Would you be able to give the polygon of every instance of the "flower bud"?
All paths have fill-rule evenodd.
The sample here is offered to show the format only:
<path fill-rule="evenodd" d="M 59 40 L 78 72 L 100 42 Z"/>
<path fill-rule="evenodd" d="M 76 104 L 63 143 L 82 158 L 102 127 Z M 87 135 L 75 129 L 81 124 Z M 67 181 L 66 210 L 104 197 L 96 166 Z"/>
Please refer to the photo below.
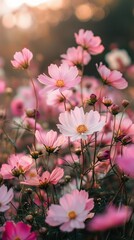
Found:
<path fill-rule="evenodd" d="M 125 109 L 129 104 L 129 101 L 125 99 L 122 101 L 122 105 Z"/>
<path fill-rule="evenodd" d="M 103 97 L 102 103 L 107 107 L 110 107 L 113 103 L 111 99 L 106 97 Z"/>
<path fill-rule="evenodd" d="M 25 220 L 29 222 L 33 222 L 33 216 L 30 214 L 26 216 L 25 219 Z"/>
<path fill-rule="evenodd" d="M 36 109 L 27 109 L 26 112 L 27 117 L 32 118 L 36 118 L 34 117 L 39 118 L 40 114 L 39 113 Z"/>
<path fill-rule="evenodd" d="M 91 94 L 89 99 L 87 100 L 87 104 L 90 105 L 94 105 L 97 101 L 97 96 L 95 94 Z"/>
<path fill-rule="evenodd" d="M 106 160 L 110 158 L 110 151 L 108 150 L 104 150 L 106 151 L 100 151 L 97 155 L 98 160 L 101 161 L 102 161 Z"/>
<path fill-rule="evenodd" d="M 110 109 L 111 114 L 116 115 L 120 112 L 119 107 L 118 105 L 114 104 L 113 104 Z"/>
<path fill-rule="evenodd" d="M 126 145 L 132 143 L 132 140 L 130 136 L 124 136 L 121 141 L 122 143 L 122 145 Z"/>

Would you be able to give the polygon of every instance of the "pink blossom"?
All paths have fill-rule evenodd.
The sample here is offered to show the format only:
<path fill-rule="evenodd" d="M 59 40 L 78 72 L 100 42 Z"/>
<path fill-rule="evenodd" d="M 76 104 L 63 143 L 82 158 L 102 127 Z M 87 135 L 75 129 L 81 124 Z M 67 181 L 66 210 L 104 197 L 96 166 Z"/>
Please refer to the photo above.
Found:
<path fill-rule="evenodd" d="M 111 228 L 121 226 L 119 225 L 124 225 L 129 219 L 132 212 L 130 208 L 126 206 L 121 206 L 123 207 L 118 208 L 114 206 L 109 206 L 104 213 L 96 215 L 95 216 L 87 226 L 87 229 L 90 231 L 104 231 Z"/>
<path fill-rule="evenodd" d="M 120 169 L 122 171 L 127 175 L 132 178 L 134 178 L 134 146 L 132 145 L 128 146 L 130 147 L 125 147 L 124 146 L 122 155 L 117 156 L 116 161 L 115 161 L 118 166 Z"/>
<path fill-rule="evenodd" d="M 29 67 L 30 63 L 31 59 L 32 61 L 33 55 L 32 53 L 29 49 L 25 48 L 21 50 L 23 51 L 21 52 L 16 52 L 14 55 L 14 60 L 11 60 L 11 62 L 14 68 L 19 69 L 17 68 L 27 69 Z"/>
<path fill-rule="evenodd" d="M 2 79 L 0 79 L 0 94 L 5 92 L 6 86 L 6 84 L 4 80 Z"/>
<path fill-rule="evenodd" d="M 64 170 L 62 168 L 58 167 L 57 167 L 50 173 L 49 171 L 45 171 L 40 177 L 38 174 L 32 178 L 30 180 L 30 178 L 24 182 L 21 182 L 21 184 L 23 184 L 33 186 L 45 187 L 46 186 L 49 184 L 51 184 L 56 185 L 63 176 L 64 174 Z"/>
<path fill-rule="evenodd" d="M 92 55 L 96 55 L 102 53 L 104 49 L 104 47 L 105 46 L 101 45 L 101 38 L 98 36 L 94 36 L 94 33 L 93 32 L 88 30 L 84 31 L 84 29 L 80 29 L 78 33 L 79 34 L 75 33 L 75 35 L 76 43 L 83 47 L 85 49 Z"/>
<path fill-rule="evenodd" d="M 65 63 L 66 63 L 70 66 L 77 66 L 78 68 L 82 66 L 83 65 L 87 65 L 91 59 L 91 57 L 88 52 L 83 49 L 82 47 L 78 46 L 77 48 L 73 47 L 69 48 L 68 49 L 66 54 L 62 54 L 61 57 L 63 58 L 62 62 Z"/>
<path fill-rule="evenodd" d="M 56 131 L 51 130 L 45 133 L 45 132 L 40 131 L 36 130 L 35 136 L 36 136 L 37 141 L 45 146 L 47 152 L 51 153 L 53 152 L 57 152 L 61 147 L 61 146 L 65 145 L 65 144 L 67 141 L 66 137 L 60 134 L 59 137 Z"/>
<path fill-rule="evenodd" d="M 37 238 L 36 234 L 34 233 L 36 232 L 31 232 L 31 226 L 26 224 L 22 222 L 14 223 L 13 221 L 9 221 L 7 222 L 6 222 L 4 231 L 2 236 L 2 240 L 16 240 L 14 239 L 19 240 L 36 240 Z"/>
<path fill-rule="evenodd" d="M 10 208 L 10 206 L 8 205 L 11 200 L 12 200 L 14 195 L 13 193 L 13 189 L 11 188 L 10 187 L 9 192 L 6 186 L 4 185 L 3 184 L 0 188 L 0 212 L 4 212 Z"/>
<path fill-rule="evenodd" d="M 0 169 L 0 174 L 2 175 L 4 179 L 11 179 L 15 177 L 19 177 L 22 173 L 22 175 L 26 173 L 31 167 L 33 164 L 33 159 L 29 156 L 22 154 L 15 154 L 17 155 L 12 154 L 9 158 L 8 160 L 8 164 L 2 164 L 1 171 Z"/>
<path fill-rule="evenodd" d="M 59 120 L 61 124 L 57 124 L 57 126 L 62 134 L 66 136 L 70 137 L 71 141 L 79 140 L 80 139 L 84 139 L 86 140 L 88 135 L 89 135 L 102 130 L 105 124 L 105 122 L 104 120 L 100 120 L 100 116 L 99 112 L 91 110 L 89 113 L 88 111 L 85 115 L 83 108 L 81 107 L 82 108 L 75 107 L 75 109 L 70 111 L 70 112 L 65 111 L 65 112 L 60 114 L 59 116 Z"/>
<path fill-rule="evenodd" d="M 59 67 L 55 64 L 51 64 L 48 68 L 48 72 L 50 76 L 49 78 L 46 74 L 39 75 L 38 80 L 43 84 L 47 86 L 42 90 L 39 92 L 42 94 L 49 91 L 49 92 L 54 91 L 58 89 L 62 92 L 73 87 L 80 82 L 81 79 L 78 76 L 78 72 L 77 67 L 74 66 L 70 67 L 67 64 L 63 63 L 65 64 L 61 64 Z"/>
<path fill-rule="evenodd" d="M 84 221 L 85 221 L 87 217 L 89 212 L 93 209 L 94 205 L 94 202 L 92 198 L 88 198 L 88 194 L 87 192 L 83 190 L 79 191 L 75 189 L 70 194 L 66 194 L 61 198 L 60 199 L 60 205 L 53 204 L 51 205 L 49 211 L 48 209 L 48 214 L 46 218 L 46 223 L 50 225 L 51 226 L 57 226 L 61 225 L 60 228 L 61 231 L 71 232 L 74 229 L 81 229 L 85 227 Z"/>
<path fill-rule="evenodd" d="M 11 110 L 13 115 L 16 116 L 22 116 L 24 113 L 24 101 L 23 103 L 22 99 L 16 98 L 12 100 L 11 105 Z"/>
<path fill-rule="evenodd" d="M 104 84 L 115 87 L 115 88 L 120 89 L 125 89 L 128 85 L 127 81 L 123 78 L 121 72 L 120 72 L 116 70 L 111 71 L 111 70 L 106 67 L 106 66 L 101 63 L 100 63 L 99 67 L 97 64 L 97 70 L 99 73 L 102 79 Z"/>

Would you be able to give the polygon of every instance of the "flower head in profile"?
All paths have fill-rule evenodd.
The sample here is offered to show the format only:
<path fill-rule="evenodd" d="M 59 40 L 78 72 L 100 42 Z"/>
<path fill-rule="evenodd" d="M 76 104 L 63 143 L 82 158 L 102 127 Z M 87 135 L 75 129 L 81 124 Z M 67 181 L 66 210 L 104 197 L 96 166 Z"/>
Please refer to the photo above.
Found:
<path fill-rule="evenodd" d="M 47 92 L 51 92 L 57 90 L 58 88 L 60 92 L 62 92 L 68 89 L 70 89 L 74 87 L 75 85 L 79 83 L 81 79 L 78 76 L 78 72 L 77 67 L 74 66 L 70 67 L 66 63 L 62 64 L 59 67 L 55 64 L 51 64 L 48 68 L 48 72 L 50 76 L 50 77 L 45 74 L 43 74 L 39 75 L 38 80 L 43 84 L 47 86 L 42 90 L 39 92 L 42 94 Z"/>
<path fill-rule="evenodd" d="M 122 155 L 118 155 L 116 159 L 116 163 L 122 172 L 128 176 L 132 178 L 134 178 L 134 146 L 132 145 L 128 146 L 130 147 L 125 147 L 124 146 Z"/>
<path fill-rule="evenodd" d="M 4 227 L 4 231 L 2 236 L 2 240 L 37 240 L 37 237 L 35 232 L 31 232 L 31 226 L 26 224 L 22 222 L 15 223 L 12 221 L 7 221 Z"/>
<path fill-rule="evenodd" d="M 62 168 L 58 167 L 56 167 L 51 173 L 48 171 L 43 172 L 43 174 L 41 176 L 37 174 L 32 178 L 26 179 L 26 181 L 25 182 L 21 182 L 21 184 L 23 184 L 33 186 L 37 186 L 42 188 L 43 186 L 43 188 L 47 186 L 48 186 L 48 184 L 56 185 L 63 176 L 64 174 L 64 170 Z"/>
<path fill-rule="evenodd" d="M 13 190 L 14 189 L 10 188 L 9 191 L 5 185 L 2 185 L 0 188 L 0 212 L 4 212 L 10 208 L 10 206 L 8 205 L 11 201 L 12 200 L 14 195 Z"/>
<path fill-rule="evenodd" d="M 11 62 L 14 68 L 19 69 L 19 68 L 23 69 L 27 69 L 28 68 L 33 57 L 33 55 L 31 51 L 29 49 L 25 48 L 20 52 L 16 52 L 14 55 L 14 60 L 11 60 Z"/>
<path fill-rule="evenodd" d="M 99 67 L 97 64 L 97 70 L 99 73 L 101 77 L 104 84 L 107 85 L 114 87 L 118 89 L 125 89 L 128 85 L 127 81 L 122 77 L 122 73 L 120 71 L 114 70 L 111 71 L 111 70 L 101 63 L 100 63 Z"/>
<path fill-rule="evenodd" d="M 104 213 L 96 215 L 87 226 L 87 229 L 90 231 L 104 231 L 111 228 L 116 227 L 123 225 L 128 221 L 130 217 L 132 212 L 130 208 L 126 206 L 121 206 L 123 207 L 118 208 L 114 206 L 108 206 Z"/>
<path fill-rule="evenodd" d="M 60 134 L 59 137 L 56 131 L 51 130 L 45 133 L 45 132 L 40 131 L 36 130 L 35 136 L 36 136 L 37 141 L 45 146 L 47 152 L 50 153 L 57 152 L 61 147 L 61 146 L 65 145 L 65 144 L 67 140 L 64 136 Z"/>
<path fill-rule="evenodd" d="M 84 29 L 80 29 L 78 33 L 79 34 L 75 33 L 75 35 L 76 43 L 81 46 L 86 50 L 87 50 L 89 54 L 94 55 L 96 55 L 102 53 L 104 49 L 104 47 L 101 43 L 101 38 L 98 36 L 94 36 L 94 33 L 91 31 L 87 30 L 85 31 Z"/>
<path fill-rule="evenodd" d="M 86 65 L 88 64 L 91 59 L 91 58 L 90 54 L 86 51 L 80 46 L 76 47 L 78 48 L 73 47 L 69 48 L 68 49 L 66 53 L 67 54 L 62 54 L 61 57 L 63 58 L 62 62 L 65 63 L 66 63 L 70 66 L 78 66 L 76 67 L 81 68 L 81 66 Z"/>
<path fill-rule="evenodd" d="M 3 177 L 3 179 L 11 179 L 17 177 L 18 177 L 22 174 L 23 175 L 32 167 L 33 163 L 33 159 L 29 156 L 22 154 L 13 154 L 9 157 L 8 162 L 8 164 L 2 164 L 2 166 L 0 172 Z"/>
<path fill-rule="evenodd" d="M 75 229 L 82 229 L 85 227 L 85 223 L 84 222 L 88 216 L 89 212 L 93 209 L 94 205 L 94 203 L 93 198 L 88 198 L 88 193 L 84 190 L 79 191 L 76 189 L 71 192 L 72 193 L 66 194 L 61 198 L 60 199 L 60 205 L 52 204 L 49 209 L 48 212 L 48 214 L 46 218 L 46 223 L 50 225 L 51 226 L 59 226 L 60 224 L 60 230 L 63 231 L 70 232 L 74 230 Z"/>
<path fill-rule="evenodd" d="M 75 107 L 73 111 L 72 109 L 70 112 L 65 111 L 65 112 L 60 114 L 59 116 L 59 120 L 61 124 L 57 124 L 57 126 L 62 134 L 66 136 L 70 137 L 71 141 L 75 141 L 81 139 L 82 139 L 86 140 L 88 136 L 89 135 L 99 131 L 101 131 L 105 124 L 105 122 L 104 120 L 100 120 L 100 115 L 98 111 L 95 111 L 91 110 L 90 112 L 84 113 L 84 112 L 83 108 Z"/>

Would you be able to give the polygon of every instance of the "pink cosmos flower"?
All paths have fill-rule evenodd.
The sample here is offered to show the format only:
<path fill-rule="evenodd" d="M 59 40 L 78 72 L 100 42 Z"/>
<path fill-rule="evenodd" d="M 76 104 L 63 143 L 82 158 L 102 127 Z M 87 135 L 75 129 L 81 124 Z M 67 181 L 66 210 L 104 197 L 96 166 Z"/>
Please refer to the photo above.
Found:
<path fill-rule="evenodd" d="M 83 65 L 87 65 L 91 59 L 91 57 L 88 52 L 83 49 L 82 47 L 78 46 L 77 48 L 73 47 L 69 48 L 68 49 L 66 54 L 62 54 L 61 57 L 63 58 L 62 62 L 65 63 L 66 63 L 70 66 L 77 66 L 78 68 L 82 66 Z"/>
<path fill-rule="evenodd" d="M 105 124 L 105 122 L 104 120 L 100 120 L 100 116 L 99 112 L 91 110 L 89 113 L 88 111 L 85 115 L 83 108 L 81 107 L 82 108 L 75 107 L 75 109 L 70 111 L 70 112 L 65 111 L 65 112 L 60 114 L 59 116 L 59 120 L 61 124 L 57 124 L 57 126 L 62 134 L 66 136 L 70 137 L 71 141 L 82 139 L 86 140 L 88 135 L 92 134 L 96 132 L 101 131 Z"/>
<path fill-rule="evenodd" d="M 60 135 L 58 136 L 56 131 L 51 130 L 45 133 L 45 132 L 40 131 L 36 130 L 35 136 L 36 136 L 37 141 L 45 146 L 47 152 L 51 153 L 53 152 L 57 152 L 61 147 L 61 146 L 65 145 L 65 144 L 67 141 L 66 137 L 62 135 Z"/>
<path fill-rule="evenodd" d="M 37 237 L 35 232 L 31 232 L 31 226 L 26 224 L 22 222 L 14 223 L 13 221 L 10 221 L 6 222 L 4 230 L 2 237 L 2 240 L 37 240 Z"/>
<path fill-rule="evenodd" d="M 14 55 L 14 60 L 11 60 L 11 62 L 14 68 L 19 69 L 17 68 L 27 69 L 29 67 L 30 63 L 31 59 L 32 61 L 33 55 L 32 53 L 29 49 L 25 48 L 21 50 L 23 51 L 21 52 L 16 52 Z"/>
<path fill-rule="evenodd" d="M 47 86 L 42 90 L 41 89 L 40 93 L 43 94 L 46 92 L 54 91 L 58 89 L 62 92 L 73 87 L 80 82 L 81 79 L 78 76 L 78 72 L 77 67 L 74 66 L 70 67 L 67 64 L 63 63 L 65 64 L 61 64 L 59 67 L 55 64 L 51 64 L 48 68 L 48 72 L 50 76 L 49 78 L 46 74 L 39 75 L 38 80 L 43 84 Z"/>
<path fill-rule="evenodd" d="M 123 78 L 121 72 L 120 72 L 116 70 L 111 71 L 111 70 L 106 67 L 106 66 L 101 63 L 100 63 L 99 67 L 97 64 L 96 67 L 97 65 L 97 70 L 99 73 L 102 79 L 104 84 L 112 86 L 118 89 L 125 89 L 128 85 L 127 81 Z"/>
<path fill-rule="evenodd" d="M 12 188 L 8 189 L 10 190 L 8 191 L 6 186 L 4 185 L 3 184 L 0 188 L 0 212 L 4 212 L 10 208 L 10 206 L 8 205 L 11 200 L 12 200 L 14 195 L 13 190 Z"/>
<path fill-rule="evenodd" d="M 6 82 L 2 79 L 0 79 L 0 94 L 5 92 L 6 86 Z"/>
<path fill-rule="evenodd" d="M 134 178 L 134 146 L 132 145 L 128 147 L 124 147 L 123 150 L 123 154 L 118 156 L 117 155 L 116 161 L 115 161 L 118 166 L 120 169 L 122 171 L 127 175 L 132 178 Z"/>
<path fill-rule="evenodd" d="M 49 171 L 45 171 L 40 177 L 38 174 L 32 178 L 27 180 L 27 178 L 25 182 L 21 182 L 21 184 L 23 184 L 33 186 L 45 187 L 46 186 L 49 184 L 51 184 L 56 185 L 63 176 L 64 174 L 64 170 L 62 168 L 58 167 L 57 167 L 50 173 Z"/>
<path fill-rule="evenodd" d="M 84 31 L 84 29 L 80 29 L 78 33 L 79 34 L 75 33 L 75 35 L 76 43 L 83 47 L 85 49 L 92 55 L 96 55 L 102 53 L 104 49 L 104 47 L 105 46 L 101 45 L 101 38 L 98 36 L 94 36 L 94 33 L 93 32 L 88 30 Z"/>
<path fill-rule="evenodd" d="M 16 116 L 22 116 L 24 113 L 24 101 L 23 103 L 22 99 L 16 98 L 12 100 L 11 105 L 11 110 L 13 115 Z"/>
<path fill-rule="evenodd" d="M 15 154 L 17 155 L 12 154 L 9 158 L 8 160 L 8 164 L 2 164 L 2 166 L 0 172 L 0 173 L 3 177 L 3 179 L 11 179 L 15 177 L 19 177 L 22 173 L 22 175 L 24 174 L 32 167 L 33 163 L 33 159 L 29 156 L 27 156 L 23 154 Z"/>
<path fill-rule="evenodd" d="M 104 231 L 111 228 L 121 226 L 119 225 L 124 225 L 129 219 L 131 215 L 132 212 L 130 208 L 126 206 L 121 206 L 123 207 L 118 208 L 114 206 L 109 206 L 104 213 L 96 215 L 95 216 L 87 226 L 87 229 L 90 231 Z"/>
<path fill-rule="evenodd" d="M 50 225 L 51 226 L 57 226 L 61 225 L 60 228 L 61 231 L 71 232 L 72 231 L 75 229 L 83 229 L 85 226 L 84 222 L 88 216 L 88 213 L 92 210 L 94 206 L 94 202 L 92 198 L 88 198 L 88 194 L 87 192 L 83 190 L 79 191 L 76 189 L 69 194 L 65 194 L 61 199 L 60 197 L 60 205 L 53 204 L 51 205 L 49 211 L 48 209 L 48 214 L 46 218 L 46 223 Z"/>

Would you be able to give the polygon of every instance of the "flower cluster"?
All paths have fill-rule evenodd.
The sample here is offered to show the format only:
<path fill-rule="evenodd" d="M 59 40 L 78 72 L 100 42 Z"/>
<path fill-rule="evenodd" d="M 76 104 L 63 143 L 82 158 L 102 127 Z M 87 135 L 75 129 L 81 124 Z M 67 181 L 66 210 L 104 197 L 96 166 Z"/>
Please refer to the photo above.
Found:
<path fill-rule="evenodd" d="M 134 194 L 133 190 L 134 168 L 134 116 L 134 112 L 129 107 L 129 101 L 123 98 L 122 90 L 128 87 L 128 78 L 132 68 L 130 59 L 126 60 L 121 58 L 123 53 L 127 59 L 127 55 L 119 50 L 107 53 L 106 57 L 109 67 L 100 62 L 96 64 L 96 77 L 85 75 L 85 65 L 89 64 L 96 55 L 102 53 L 104 49 L 101 38 L 88 30 L 81 29 L 74 35 L 77 46 L 68 48 L 66 54 L 61 54 L 61 63 L 48 65 L 48 73 L 42 73 L 38 76 L 31 76 L 30 67 L 33 55 L 29 49 L 25 48 L 20 52 L 16 52 L 11 63 L 14 68 L 25 71 L 28 75 L 29 85 L 19 87 L 16 91 L 10 105 L 4 109 L 0 109 L 1 162 L 0 167 L 0 239 L 5 240 L 47 240 L 56 239 L 71 240 L 75 239 L 104 240 L 132 240 L 134 236 L 133 226 L 134 224 L 133 213 Z M 3 79 L 0 83 L 0 94 L 6 94 L 6 85 Z M 12 89 L 8 89 L 8 94 Z"/>

